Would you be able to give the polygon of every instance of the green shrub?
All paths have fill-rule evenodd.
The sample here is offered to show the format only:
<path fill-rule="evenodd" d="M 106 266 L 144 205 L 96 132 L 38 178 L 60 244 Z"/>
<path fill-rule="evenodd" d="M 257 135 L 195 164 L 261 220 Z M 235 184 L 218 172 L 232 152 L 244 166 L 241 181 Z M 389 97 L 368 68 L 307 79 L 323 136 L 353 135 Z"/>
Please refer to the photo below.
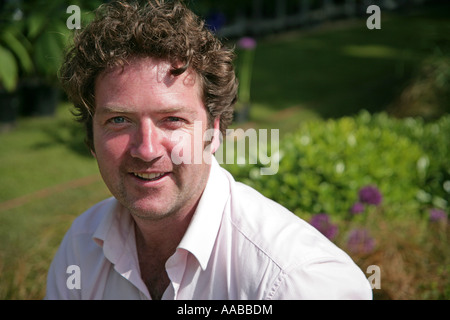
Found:
<path fill-rule="evenodd" d="M 445 116 L 434 122 L 425 123 L 422 118 L 408 118 L 401 120 L 389 117 L 385 114 L 380 114 L 373 116 L 366 114 L 363 116 L 365 125 L 371 128 L 377 127 L 392 131 L 398 134 L 406 137 L 421 147 L 423 151 L 422 157 L 418 161 L 417 166 L 419 182 L 418 180 L 419 193 L 417 195 L 417 199 L 420 203 L 444 209 L 448 208 L 450 203 L 450 144 L 449 140 L 450 134 L 450 115 Z"/>
<path fill-rule="evenodd" d="M 421 212 L 426 208 L 436 206 L 446 210 L 448 206 L 450 176 L 449 155 L 450 117 L 443 117 L 437 122 L 428 124 L 416 119 L 395 120 L 384 114 L 371 115 L 365 111 L 354 117 L 346 117 L 335 120 L 321 120 L 305 123 L 295 132 L 285 137 L 280 143 L 281 158 L 278 173 L 270 176 L 262 176 L 258 174 L 261 164 L 240 166 L 236 165 L 226 165 L 227 169 L 239 180 L 251 185 L 267 196 L 282 204 L 297 214 L 314 214 L 324 212 L 344 218 L 349 214 L 349 210 L 358 199 L 358 190 L 365 185 L 377 185 L 383 196 L 383 203 L 388 208 L 386 214 L 405 215 Z"/>

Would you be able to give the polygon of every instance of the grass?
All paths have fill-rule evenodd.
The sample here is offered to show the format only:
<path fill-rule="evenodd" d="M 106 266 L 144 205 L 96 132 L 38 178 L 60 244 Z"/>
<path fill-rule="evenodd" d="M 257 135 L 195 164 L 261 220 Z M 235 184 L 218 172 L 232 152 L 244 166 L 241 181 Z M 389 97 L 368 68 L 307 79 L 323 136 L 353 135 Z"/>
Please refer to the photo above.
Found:
<path fill-rule="evenodd" d="M 0 189 L 0 299 L 42 299 L 45 293 L 45 279 L 50 262 L 61 240 L 74 218 L 93 204 L 109 196 L 109 192 L 101 181 L 95 161 L 84 146 L 82 129 L 73 121 L 68 104 L 61 104 L 54 118 L 32 118 L 20 119 L 15 130 L 4 134 L 0 137 L 2 141 L 0 153 L 0 174 L 2 178 Z"/>
<path fill-rule="evenodd" d="M 318 118 L 337 117 L 354 114 L 362 108 L 375 112 L 386 109 L 407 85 L 415 71 L 415 66 L 425 58 L 443 35 L 449 34 L 448 20 L 441 13 L 448 9 L 448 5 L 433 11 L 433 20 L 424 10 L 404 16 L 387 15 L 383 13 L 382 30 L 369 31 L 365 26 L 365 20 L 355 20 L 305 32 L 295 31 L 259 40 L 257 49 L 252 87 L 252 108 L 250 112 L 250 121 L 242 126 L 261 128 L 278 128 L 282 136 L 298 127 L 302 122 Z M 53 118 L 21 118 L 15 130 L 0 136 L 0 174 L 2 178 L 0 189 L 0 299 L 42 299 L 45 293 L 45 279 L 48 267 L 61 239 L 75 217 L 95 203 L 109 196 L 99 176 L 96 164 L 83 144 L 83 132 L 72 120 L 69 104 L 62 104 Z M 370 261 L 361 256 L 360 263 L 383 263 L 388 268 L 390 260 L 396 260 L 396 266 L 385 270 L 389 280 L 400 286 L 402 277 L 410 273 L 409 286 L 399 296 L 392 291 L 385 292 L 384 298 L 439 298 L 439 282 L 448 271 L 444 268 L 428 282 L 419 281 L 421 276 L 430 270 L 425 261 L 417 266 L 411 265 L 411 256 L 423 254 L 432 264 L 431 243 L 438 240 L 429 235 L 415 236 L 422 233 L 413 220 L 402 223 L 400 232 L 394 228 L 399 226 L 380 221 L 380 238 L 385 239 L 387 248 L 392 235 L 398 235 L 397 247 L 379 254 L 379 260 Z M 423 247 L 423 243 L 429 243 L 428 247 Z"/>
<path fill-rule="evenodd" d="M 50 262 L 61 240 L 74 218 L 93 204 L 107 197 L 108 192 L 100 180 L 95 183 L 60 193 L 56 193 L 41 199 L 36 199 L 21 206 L 0 213 L 0 271 L 1 275 L 0 286 L 0 298 L 5 299 L 40 299 L 44 298 L 46 276 Z"/>
<path fill-rule="evenodd" d="M 415 215 L 405 219 L 401 217 L 386 219 L 386 208 L 380 207 L 370 213 L 366 223 L 339 223 L 340 235 L 334 242 L 343 249 L 347 251 L 364 272 L 372 265 L 380 267 L 381 274 L 380 289 L 373 290 L 374 298 L 380 300 L 404 300 L 413 299 L 417 300 L 428 299 L 435 300 L 439 299 L 448 300 L 450 296 L 450 289 L 448 275 L 450 271 L 450 251 L 449 234 L 450 226 L 440 223 L 432 223 L 425 217 Z M 374 251 L 367 254 L 355 253 L 348 249 L 347 244 L 348 231 L 355 227 L 365 227 L 376 241 L 376 247 Z"/>
<path fill-rule="evenodd" d="M 251 91 L 255 109 L 262 106 L 274 112 L 295 106 L 307 112 L 307 118 L 312 114 L 325 118 L 353 115 L 363 108 L 372 112 L 385 110 L 398 96 L 411 80 L 419 65 L 436 47 L 449 40 L 450 28 L 448 20 L 439 14 L 448 9 L 448 5 L 441 7 L 423 8 L 401 17 L 382 12 L 382 30 L 368 30 L 365 25 L 365 20 L 359 19 L 336 23 L 306 31 L 293 31 L 285 34 L 275 35 L 266 40 L 259 41 L 256 49 L 254 72 Z"/>
<path fill-rule="evenodd" d="M 83 144 L 83 133 L 72 118 L 69 105 L 63 103 L 58 110 L 55 118 L 34 118 L 20 119 L 15 131 L 1 135 L 2 143 L 0 149 L 0 172 L 3 182 L 0 186 L 0 202 L 2 202 L 71 180 L 97 173 L 96 163 Z"/>

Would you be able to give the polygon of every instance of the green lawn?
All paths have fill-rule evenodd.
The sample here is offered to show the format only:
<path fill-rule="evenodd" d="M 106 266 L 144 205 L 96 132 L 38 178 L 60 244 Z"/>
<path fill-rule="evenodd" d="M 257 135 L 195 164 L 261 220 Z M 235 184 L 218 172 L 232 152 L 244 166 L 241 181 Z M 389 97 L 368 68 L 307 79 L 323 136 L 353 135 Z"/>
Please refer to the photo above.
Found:
<path fill-rule="evenodd" d="M 100 178 L 95 161 L 83 146 L 83 132 L 73 120 L 67 104 L 62 104 L 54 118 L 34 118 L 20 119 L 15 130 L 1 135 L 0 164 L 0 174 L 2 178 L 0 189 L 0 299 L 39 299 L 43 297 L 45 288 L 45 279 L 49 264 L 62 237 L 75 217 L 95 203 L 103 199 L 109 195 Z"/>
<path fill-rule="evenodd" d="M 272 36 L 266 41 L 259 41 L 255 56 L 255 62 L 252 86 L 252 100 L 256 107 L 261 106 L 274 112 L 293 106 L 309 111 L 305 116 L 310 117 L 312 112 L 321 117 L 337 117 L 356 114 L 361 108 L 372 112 L 385 110 L 398 96 L 416 73 L 421 62 L 435 50 L 450 42 L 450 24 L 442 12 L 450 10 L 447 5 L 429 10 L 423 9 L 401 16 L 382 12 L 382 30 L 367 30 L 364 19 L 352 20 L 302 32 L 293 31 L 285 34 Z"/>
<path fill-rule="evenodd" d="M 3 182 L 0 186 L 0 203 L 24 195 L 61 183 L 96 173 L 97 169 L 94 159 L 87 151 L 83 143 L 83 134 L 81 130 L 72 118 L 69 104 L 62 104 L 54 118 L 32 118 L 20 119 L 15 130 L 1 135 L 0 158 L 0 171 Z"/>
<path fill-rule="evenodd" d="M 252 88 L 253 106 L 250 115 L 250 122 L 244 125 L 264 128 L 279 128 L 282 135 L 293 130 L 304 121 L 316 118 L 337 117 L 354 114 L 361 109 L 372 111 L 384 110 L 399 94 L 416 71 L 416 67 L 450 31 L 448 20 L 442 12 L 449 9 L 448 5 L 433 11 L 433 19 L 429 18 L 427 10 L 401 17 L 383 13 L 382 30 L 368 30 L 363 19 L 303 32 L 293 31 L 259 40 L 256 55 Z M 45 276 L 52 257 L 63 235 L 75 217 L 90 206 L 109 195 L 98 174 L 96 163 L 83 144 L 83 130 L 72 120 L 69 104 L 62 104 L 54 118 L 32 118 L 20 119 L 14 131 L 0 135 L 0 215 L 0 299 L 41 299 L 45 291 Z"/>

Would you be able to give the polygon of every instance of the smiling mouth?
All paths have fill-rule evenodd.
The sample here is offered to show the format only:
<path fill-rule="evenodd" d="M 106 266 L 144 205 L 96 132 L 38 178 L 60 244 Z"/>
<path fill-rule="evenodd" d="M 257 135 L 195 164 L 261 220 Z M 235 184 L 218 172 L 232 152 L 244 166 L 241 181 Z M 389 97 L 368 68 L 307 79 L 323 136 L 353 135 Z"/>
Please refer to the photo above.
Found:
<path fill-rule="evenodd" d="M 133 175 L 141 180 L 148 181 L 155 181 L 160 179 L 168 174 L 169 173 L 135 173 L 134 171 Z"/>

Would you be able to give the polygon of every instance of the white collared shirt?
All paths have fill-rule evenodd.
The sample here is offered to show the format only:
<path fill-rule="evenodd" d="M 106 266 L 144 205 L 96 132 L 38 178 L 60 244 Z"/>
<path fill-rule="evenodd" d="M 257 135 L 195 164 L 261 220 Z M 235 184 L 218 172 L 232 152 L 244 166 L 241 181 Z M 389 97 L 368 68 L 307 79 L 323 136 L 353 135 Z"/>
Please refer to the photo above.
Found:
<path fill-rule="evenodd" d="M 372 299 L 371 287 L 364 274 L 348 256 L 314 228 L 283 207 L 243 184 L 238 182 L 213 159 L 209 180 L 190 224 L 176 251 L 166 262 L 166 271 L 171 281 L 162 298 L 167 299 L 235 299 Z M 110 198 L 94 206 L 76 219 L 64 238 L 48 272 L 46 299 L 152 299 L 141 277 L 135 242 L 134 223 L 131 216 L 123 211 L 115 198 Z M 76 271 L 67 268 L 76 265 Z"/>

